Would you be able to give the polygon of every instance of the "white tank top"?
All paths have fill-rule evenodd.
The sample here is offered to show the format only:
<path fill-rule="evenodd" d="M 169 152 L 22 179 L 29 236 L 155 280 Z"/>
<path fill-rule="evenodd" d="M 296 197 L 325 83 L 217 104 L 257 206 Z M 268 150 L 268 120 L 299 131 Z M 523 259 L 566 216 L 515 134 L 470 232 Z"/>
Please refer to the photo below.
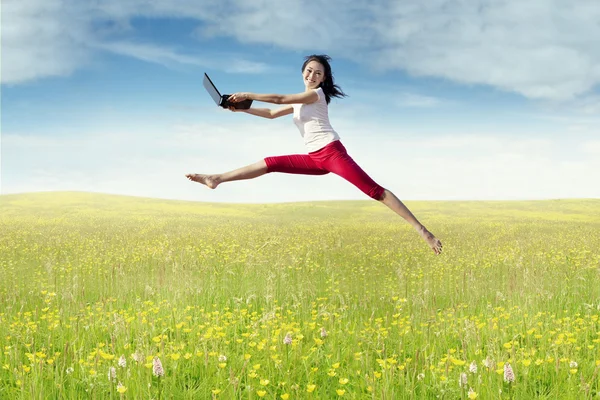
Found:
<path fill-rule="evenodd" d="M 317 94 L 319 98 L 316 102 L 309 104 L 293 104 L 293 119 L 299 130 L 306 146 L 309 152 L 314 152 L 324 147 L 328 144 L 336 140 L 340 139 L 338 135 L 331 126 L 328 115 L 328 105 L 323 91 L 320 87 L 314 90 Z"/>

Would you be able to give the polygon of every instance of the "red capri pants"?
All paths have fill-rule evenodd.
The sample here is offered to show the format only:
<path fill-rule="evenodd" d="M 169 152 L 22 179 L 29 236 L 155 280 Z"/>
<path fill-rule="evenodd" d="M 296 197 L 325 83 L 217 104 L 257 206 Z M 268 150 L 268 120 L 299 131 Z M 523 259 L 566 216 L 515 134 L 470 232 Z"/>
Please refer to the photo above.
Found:
<path fill-rule="evenodd" d="M 372 180 L 347 153 L 346 149 L 339 140 L 336 140 L 317 151 L 306 154 L 301 154 L 271 157 L 264 158 L 267 166 L 267 173 L 274 172 L 309 175 L 324 175 L 331 172 L 345 179 L 354 185 L 370 197 L 376 200 L 380 200 L 385 189 Z"/>

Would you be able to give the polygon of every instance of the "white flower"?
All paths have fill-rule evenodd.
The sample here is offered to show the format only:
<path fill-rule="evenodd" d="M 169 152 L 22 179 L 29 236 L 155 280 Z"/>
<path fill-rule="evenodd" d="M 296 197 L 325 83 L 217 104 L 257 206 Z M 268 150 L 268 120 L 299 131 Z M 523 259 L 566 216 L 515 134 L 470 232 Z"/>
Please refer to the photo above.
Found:
<path fill-rule="evenodd" d="M 571 361 L 569 365 L 570 365 L 570 368 L 577 368 L 578 366 L 577 362 L 575 361 Z"/>
<path fill-rule="evenodd" d="M 494 368 L 493 367 L 493 361 L 489 356 L 485 358 L 487 359 L 482 360 L 483 365 L 487 368 L 490 369 Z"/>
<path fill-rule="evenodd" d="M 475 361 L 474 361 L 470 364 L 469 368 L 469 372 L 476 374 L 478 369 L 477 365 Z"/>
<path fill-rule="evenodd" d="M 224 355 L 219 355 L 218 360 L 220 362 L 225 362 L 227 361 L 227 357 Z"/>
<path fill-rule="evenodd" d="M 287 333 L 284 339 L 283 338 L 283 342 L 285 345 L 289 345 L 292 344 L 292 338 L 291 333 Z"/>
<path fill-rule="evenodd" d="M 143 361 L 143 357 L 137 350 L 135 353 L 131 354 L 131 358 L 138 363 L 141 363 Z"/>
<path fill-rule="evenodd" d="M 419 380 L 423 380 L 425 378 L 425 374 L 424 373 L 420 373 L 417 375 L 417 379 Z"/>
<path fill-rule="evenodd" d="M 108 380 L 111 381 L 115 381 L 117 377 L 117 375 L 115 367 L 110 367 L 108 373 Z"/>
<path fill-rule="evenodd" d="M 158 377 L 161 377 L 165 375 L 164 370 L 161 362 L 159 358 L 157 357 L 156 356 L 153 360 L 153 374 Z"/>
<path fill-rule="evenodd" d="M 70 367 L 66 369 L 66 373 L 69 374 L 73 373 L 74 372 L 74 368 Z"/>
<path fill-rule="evenodd" d="M 320 333 L 321 338 L 324 338 L 328 336 L 328 334 L 324 327 L 322 327 Z"/>
<path fill-rule="evenodd" d="M 508 363 L 507 362 L 504 366 L 504 380 L 509 383 L 514 382 L 515 380 L 515 375 L 513 370 L 510 364 Z"/>
<path fill-rule="evenodd" d="M 122 368 L 125 368 L 127 363 L 124 355 L 121 355 L 121 356 L 118 361 L 118 366 Z"/>
<path fill-rule="evenodd" d="M 462 387 L 467 385 L 468 381 L 468 378 L 466 373 L 461 373 L 459 379 L 459 385 L 462 389 Z"/>

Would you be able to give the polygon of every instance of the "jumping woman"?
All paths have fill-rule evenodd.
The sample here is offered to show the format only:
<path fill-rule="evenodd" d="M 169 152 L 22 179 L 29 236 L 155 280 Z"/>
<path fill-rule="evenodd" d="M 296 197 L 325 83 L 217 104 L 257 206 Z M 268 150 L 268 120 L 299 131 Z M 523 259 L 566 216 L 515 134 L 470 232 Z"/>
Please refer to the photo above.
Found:
<path fill-rule="evenodd" d="M 332 97 L 346 97 L 345 93 L 335 84 L 329 61 L 330 57 L 326 55 L 312 55 L 305 58 L 302 68 L 302 75 L 305 89 L 302 93 L 286 95 L 274 94 L 261 94 L 242 92 L 231 95 L 228 100 L 235 103 L 248 99 L 264 102 L 285 105 L 274 110 L 263 108 L 235 109 L 230 106 L 231 111 L 243 112 L 269 119 L 278 118 L 293 113 L 293 119 L 304 139 L 309 154 L 302 154 L 268 157 L 253 164 L 225 173 L 208 175 L 204 174 L 186 174 L 187 179 L 201 183 L 212 189 L 225 182 L 252 179 L 273 172 L 310 175 L 324 175 L 331 172 L 344 178 L 370 197 L 383 203 L 407 221 L 419 234 L 436 254 L 440 254 L 442 250 L 442 243 L 420 223 L 407 207 L 390 191 L 382 187 L 369 177 L 347 153 L 338 135 L 329 122 L 328 105 Z"/>

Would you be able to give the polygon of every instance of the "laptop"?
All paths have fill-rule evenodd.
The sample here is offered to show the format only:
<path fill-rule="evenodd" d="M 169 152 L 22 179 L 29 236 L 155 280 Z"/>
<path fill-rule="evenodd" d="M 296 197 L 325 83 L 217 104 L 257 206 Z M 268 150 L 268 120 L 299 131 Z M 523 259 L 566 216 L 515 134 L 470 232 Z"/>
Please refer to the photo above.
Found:
<path fill-rule="evenodd" d="M 229 94 L 221 95 L 217 88 L 206 73 L 204 75 L 203 84 L 205 88 L 213 99 L 217 105 L 223 108 L 228 108 L 232 106 L 237 109 L 249 109 L 253 101 L 250 99 L 235 103 L 231 103 L 227 101 Z"/>

